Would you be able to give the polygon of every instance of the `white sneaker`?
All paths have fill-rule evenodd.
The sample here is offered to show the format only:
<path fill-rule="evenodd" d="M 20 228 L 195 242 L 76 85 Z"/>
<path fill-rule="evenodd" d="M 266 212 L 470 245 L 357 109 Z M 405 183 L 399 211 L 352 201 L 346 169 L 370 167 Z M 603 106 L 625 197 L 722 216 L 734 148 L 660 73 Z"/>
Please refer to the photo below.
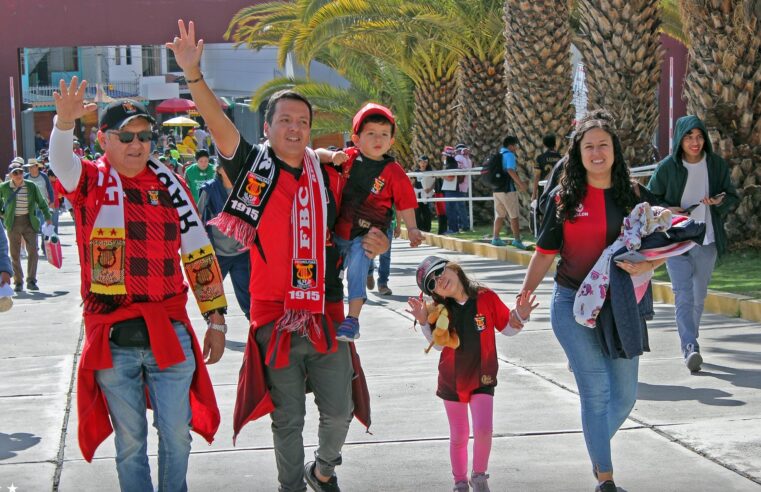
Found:
<path fill-rule="evenodd" d="M 699 351 L 695 349 L 693 345 L 689 344 L 686 349 L 685 353 L 686 353 L 684 361 L 688 369 L 693 373 L 701 371 L 701 366 L 703 362 L 703 359 Z"/>

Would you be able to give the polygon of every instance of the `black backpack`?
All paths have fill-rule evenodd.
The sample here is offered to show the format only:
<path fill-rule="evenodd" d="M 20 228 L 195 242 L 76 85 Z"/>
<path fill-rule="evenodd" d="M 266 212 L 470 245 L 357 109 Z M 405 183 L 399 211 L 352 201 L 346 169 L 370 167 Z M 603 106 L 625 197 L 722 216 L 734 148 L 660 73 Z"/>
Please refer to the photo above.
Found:
<path fill-rule="evenodd" d="M 508 173 L 503 170 L 502 163 L 502 152 L 496 152 L 491 155 L 487 161 L 483 164 L 483 168 L 481 172 L 481 182 L 494 191 L 505 190 L 508 184 L 509 177 Z"/>

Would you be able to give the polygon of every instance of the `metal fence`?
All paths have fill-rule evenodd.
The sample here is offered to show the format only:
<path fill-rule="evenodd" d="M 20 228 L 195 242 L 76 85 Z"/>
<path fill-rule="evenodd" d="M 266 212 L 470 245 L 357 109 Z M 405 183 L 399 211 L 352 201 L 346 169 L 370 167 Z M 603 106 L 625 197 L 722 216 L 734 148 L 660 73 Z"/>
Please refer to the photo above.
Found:
<path fill-rule="evenodd" d="M 473 226 L 473 202 L 480 201 L 494 201 L 493 195 L 483 196 L 473 196 L 473 176 L 477 177 L 481 175 L 483 167 L 475 167 L 468 169 L 435 170 L 422 172 L 416 171 L 406 173 L 409 178 L 426 176 L 430 177 L 459 176 L 465 176 L 468 184 L 468 197 L 442 198 L 444 197 L 424 198 L 418 198 L 418 203 L 450 202 L 467 201 L 469 214 L 469 223 Z M 640 166 L 630 169 L 631 177 L 638 178 L 650 176 L 657 166 L 655 163 L 650 165 Z M 540 180 L 539 186 L 544 187 L 546 184 L 546 180 Z"/>

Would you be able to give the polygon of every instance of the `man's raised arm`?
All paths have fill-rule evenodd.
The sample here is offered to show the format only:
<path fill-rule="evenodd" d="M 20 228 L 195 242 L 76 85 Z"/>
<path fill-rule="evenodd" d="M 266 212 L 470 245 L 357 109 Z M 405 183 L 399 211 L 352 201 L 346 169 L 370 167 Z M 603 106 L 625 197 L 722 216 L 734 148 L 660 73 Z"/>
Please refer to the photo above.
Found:
<path fill-rule="evenodd" d="M 225 157 L 230 157 L 234 154 L 240 139 L 240 135 L 237 129 L 221 108 L 213 92 L 204 81 L 200 63 L 204 43 L 202 39 L 195 41 L 195 26 L 193 21 L 189 21 L 187 30 L 183 20 L 178 20 L 179 36 L 174 37 L 173 42 L 166 42 L 166 47 L 173 51 L 178 65 L 182 68 L 189 90 L 199 112 L 204 119 L 213 137 L 217 148 L 220 154 Z"/>

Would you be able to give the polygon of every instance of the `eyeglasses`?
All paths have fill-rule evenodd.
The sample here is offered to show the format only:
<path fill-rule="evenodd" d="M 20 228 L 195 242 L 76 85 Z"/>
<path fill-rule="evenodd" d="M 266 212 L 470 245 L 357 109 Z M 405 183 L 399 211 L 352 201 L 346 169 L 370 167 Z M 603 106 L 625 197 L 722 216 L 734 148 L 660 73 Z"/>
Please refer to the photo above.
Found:
<path fill-rule="evenodd" d="M 143 143 L 152 141 L 154 138 L 154 132 L 147 130 L 139 132 L 121 131 L 110 131 L 106 133 L 116 134 L 120 142 L 127 144 L 132 142 L 137 135 L 138 140 Z"/>
<path fill-rule="evenodd" d="M 430 272 L 428 277 L 426 280 L 426 288 L 429 292 L 433 292 L 436 286 L 437 279 L 442 275 L 445 269 L 445 265 L 442 266 Z"/>

